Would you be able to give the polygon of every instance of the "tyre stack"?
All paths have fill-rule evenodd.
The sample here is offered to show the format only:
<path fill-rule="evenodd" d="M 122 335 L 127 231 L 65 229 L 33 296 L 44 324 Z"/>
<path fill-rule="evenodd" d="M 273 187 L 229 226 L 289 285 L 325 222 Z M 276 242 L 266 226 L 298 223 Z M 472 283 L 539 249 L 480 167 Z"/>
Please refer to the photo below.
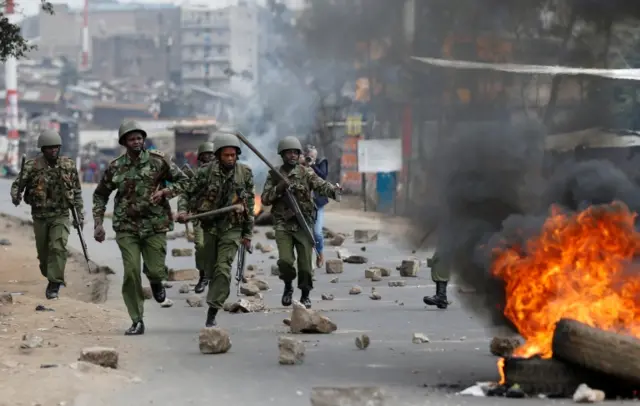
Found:
<path fill-rule="evenodd" d="M 604 391 L 608 398 L 637 398 L 640 387 L 640 340 L 630 336 L 604 331 L 570 319 L 562 319 L 556 325 L 552 343 L 553 359 L 531 358 L 527 359 L 517 358 L 507 358 L 504 363 L 505 387 L 511 387 L 516 384 L 527 394 L 532 395 L 544 394 L 550 397 L 571 397 L 580 384 L 585 384 L 592 388 Z"/>

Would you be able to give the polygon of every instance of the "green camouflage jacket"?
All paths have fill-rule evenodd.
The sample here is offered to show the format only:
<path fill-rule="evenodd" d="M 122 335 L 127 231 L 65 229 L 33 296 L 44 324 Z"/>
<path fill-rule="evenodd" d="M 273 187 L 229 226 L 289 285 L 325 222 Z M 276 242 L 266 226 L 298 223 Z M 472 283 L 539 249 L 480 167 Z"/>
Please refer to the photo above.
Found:
<path fill-rule="evenodd" d="M 73 160 L 63 156 L 57 158 L 56 166 L 50 167 L 43 155 L 25 162 L 24 171 L 13 183 L 11 189 L 11 197 L 16 198 L 24 192 L 24 201 L 31 206 L 33 218 L 48 218 L 62 216 L 69 216 L 71 205 L 75 205 L 79 217 L 84 218 L 84 209 L 81 185 L 77 169 Z M 21 184 L 18 183 L 21 178 Z"/>
<path fill-rule="evenodd" d="M 151 203 L 151 196 L 157 188 L 166 186 L 174 196 L 182 192 L 188 181 L 185 174 L 161 152 L 155 150 L 151 151 L 146 150 L 141 152 L 139 159 L 134 163 L 126 153 L 111 161 L 94 192 L 93 199 L 93 213 L 94 221 L 102 224 L 107 204 L 111 193 L 116 190 L 113 215 L 113 229 L 117 232 L 129 232 L 144 236 L 173 230 L 173 221 L 170 204 L 165 198 L 158 204 Z"/>
<path fill-rule="evenodd" d="M 223 233 L 232 228 L 242 227 L 242 238 L 252 239 L 254 220 L 254 210 L 255 200 L 253 174 L 250 168 L 246 165 L 238 162 L 233 171 L 224 171 L 216 160 L 198 168 L 194 177 L 190 179 L 188 186 L 178 202 L 178 212 L 202 213 L 234 204 L 241 203 L 245 206 L 245 211 L 241 213 L 234 212 L 213 217 L 199 219 L 200 224 L 207 232 Z"/>
<path fill-rule="evenodd" d="M 297 165 L 287 175 L 281 167 L 277 169 L 288 179 L 291 186 L 294 198 L 296 199 L 303 215 L 311 228 L 315 222 L 315 207 L 313 201 L 312 192 L 319 196 L 327 197 L 335 199 L 335 190 L 332 184 L 322 179 L 310 168 L 301 165 Z M 276 185 L 280 182 L 280 178 L 273 178 L 271 172 L 267 177 L 261 198 L 263 206 L 273 206 L 271 210 L 274 220 L 275 230 L 282 230 L 297 231 L 300 227 L 294 213 L 289 207 L 283 194 L 278 194 L 276 190 Z"/>

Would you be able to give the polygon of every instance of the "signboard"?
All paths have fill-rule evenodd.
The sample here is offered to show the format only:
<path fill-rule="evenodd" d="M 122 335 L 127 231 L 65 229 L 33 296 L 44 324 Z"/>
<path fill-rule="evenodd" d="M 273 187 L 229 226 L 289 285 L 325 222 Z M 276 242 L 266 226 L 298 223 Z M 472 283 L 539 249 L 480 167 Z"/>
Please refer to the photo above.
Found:
<path fill-rule="evenodd" d="M 402 170 L 402 139 L 373 139 L 371 140 L 359 140 L 357 149 L 358 165 L 358 172 L 363 173 L 395 172 Z"/>

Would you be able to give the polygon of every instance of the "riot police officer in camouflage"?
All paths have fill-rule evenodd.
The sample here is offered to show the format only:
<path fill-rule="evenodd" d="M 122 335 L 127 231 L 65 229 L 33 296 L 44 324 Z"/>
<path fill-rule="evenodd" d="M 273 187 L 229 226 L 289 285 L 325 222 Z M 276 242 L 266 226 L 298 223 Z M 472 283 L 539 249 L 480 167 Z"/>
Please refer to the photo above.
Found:
<path fill-rule="evenodd" d="M 40 271 L 49 281 L 45 292 L 47 299 L 57 299 L 60 287 L 65 283 L 64 275 L 67 259 L 67 245 L 70 228 L 70 210 L 73 205 L 77 209 L 80 224 L 84 222 L 83 204 L 80 179 L 75 163 L 72 159 L 59 155 L 62 143 L 60 135 L 52 130 L 45 130 L 38 138 L 37 145 L 42 154 L 35 158 L 26 161 L 23 169 L 11 188 L 11 198 L 14 205 L 19 205 L 24 191 L 24 202 L 31 206 L 35 239 Z"/>
<path fill-rule="evenodd" d="M 308 308 L 312 307 L 309 295 L 313 287 L 312 264 L 312 254 L 314 246 L 313 235 L 305 233 L 304 228 L 313 227 L 315 220 L 315 210 L 312 193 L 316 195 L 335 199 L 340 188 L 322 179 L 310 168 L 299 164 L 302 147 L 300 141 L 295 137 L 289 136 L 282 139 L 278 144 L 278 153 L 283 161 L 283 165 L 277 168 L 287 181 L 282 180 L 277 174 L 270 172 L 268 176 L 261 196 L 263 205 L 272 207 L 271 213 L 274 219 L 277 246 L 279 254 L 278 264 L 280 277 L 285 286 L 281 301 L 283 306 L 288 306 L 292 305 L 293 288 L 292 284 L 296 276 L 296 269 L 293 265 L 297 254 L 297 269 L 298 287 L 301 291 L 300 302 Z M 300 224 L 285 193 L 287 187 L 291 191 L 291 195 L 297 202 L 302 215 L 307 224 Z"/>
<path fill-rule="evenodd" d="M 168 307 L 171 303 L 166 297 L 165 289 L 162 283 L 167 277 L 165 264 L 167 244 L 166 233 L 173 230 L 173 219 L 168 199 L 181 193 L 188 180 L 185 174 L 167 157 L 162 152 L 154 150 L 148 151 L 143 147 L 147 134 L 134 120 L 121 124 L 119 131 L 119 143 L 126 148 L 126 152 L 110 162 L 93 194 L 94 239 L 99 242 L 106 240 L 103 224 L 105 210 L 111 193 L 116 191 L 112 221 L 117 243 L 122 254 L 124 273 L 122 293 L 132 324 L 124 335 L 140 335 L 145 333 L 145 326 L 143 321 L 144 301 L 141 277 L 141 256 L 144 261 L 154 300 Z"/>

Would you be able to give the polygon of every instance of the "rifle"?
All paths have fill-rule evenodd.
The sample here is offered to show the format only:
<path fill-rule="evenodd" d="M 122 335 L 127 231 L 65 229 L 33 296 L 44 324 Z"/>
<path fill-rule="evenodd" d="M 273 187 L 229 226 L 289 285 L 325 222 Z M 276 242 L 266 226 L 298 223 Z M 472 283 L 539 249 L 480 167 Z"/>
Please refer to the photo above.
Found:
<path fill-rule="evenodd" d="M 189 178 L 193 178 L 191 177 L 195 176 L 195 173 L 191 167 L 188 163 L 186 163 L 180 168 Z"/>
<path fill-rule="evenodd" d="M 229 206 L 225 207 L 198 214 L 187 216 L 185 220 L 189 221 L 200 218 L 213 216 L 229 212 L 234 211 L 240 212 L 245 210 L 243 204 L 236 204 Z"/>
<path fill-rule="evenodd" d="M 240 290 L 240 285 L 243 281 L 244 275 L 245 262 L 246 252 L 252 253 L 253 252 L 251 247 L 247 248 L 242 244 L 241 244 L 238 251 L 238 259 L 237 270 L 235 279 L 237 282 L 237 296 L 239 296 Z"/>
<path fill-rule="evenodd" d="M 83 235 L 81 225 L 80 219 L 76 207 L 72 203 L 71 208 L 71 212 L 74 223 L 81 245 L 83 253 L 87 266 L 89 273 L 92 273 L 86 242 Z"/>
<path fill-rule="evenodd" d="M 297 222 L 307 237 L 312 243 L 313 250 L 318 254 L 316 247 L 315 249 L 316 244 L 313 231 L 309 226 L 301 212 L 300 208 L 292 193 L 290 185 L 287 178 L 276 169 L 256 147 L 252 145 L 250 141 L 240 132 L 236 131 L 237 132 L 226 132 L 235 135 L 243 143 L 270 168 L 272 172 L 288 185 L 285 191 L 285 200 L 290 209 L 294 212 Z M 218 131 L 222 133 L 226 131 Z"/>
<path fill-rule="evenodd" d="M 22 199 L 23 187 L 23 176 L 24 168 L 26 160 L 26 154 L 22 154 L 21 161 L 20 172 L 18 176 L 18 197 Z"/>

